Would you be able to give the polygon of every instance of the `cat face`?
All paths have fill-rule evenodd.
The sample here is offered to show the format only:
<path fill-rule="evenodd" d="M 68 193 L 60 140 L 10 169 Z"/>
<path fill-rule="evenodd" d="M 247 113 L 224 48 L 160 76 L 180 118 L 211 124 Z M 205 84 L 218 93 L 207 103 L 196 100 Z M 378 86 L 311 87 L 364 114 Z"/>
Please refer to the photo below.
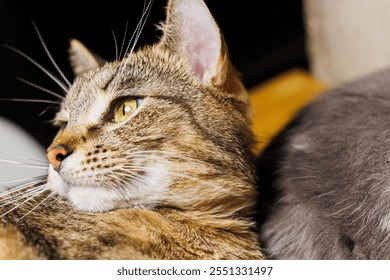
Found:
<path fill-rule="evenodd" d="M 61 128 L 47 152 L 50 163 L 48 185 L 55 192 L 66 198 L 78 209 L 95 212 L 130 206 L 151 207 L 163 204 L 179 207 L 200 203 L 206 197 L 228 197 L 234 190 L 220 182 L 220 178 L 232 176 L 230 183 L 238 177 L 245 180 L 251 180 L 251 172 L 247 171 L 252 138 L 248 116 L 248 102 L 246 93 L 229 62 L 225 45 L 218 29 L 203 1 L 174 0 L 168 3 L 166 23 L 163 28 L 163 38 L 159 43 L 130 54 L 122 60 L 102 64 L 80 43 L 74 40 L 71 44 L 71 61 L 77 76 L 62 104 L 54 123 Z M 251 190 L 243 188 L 238 193 Z"/>

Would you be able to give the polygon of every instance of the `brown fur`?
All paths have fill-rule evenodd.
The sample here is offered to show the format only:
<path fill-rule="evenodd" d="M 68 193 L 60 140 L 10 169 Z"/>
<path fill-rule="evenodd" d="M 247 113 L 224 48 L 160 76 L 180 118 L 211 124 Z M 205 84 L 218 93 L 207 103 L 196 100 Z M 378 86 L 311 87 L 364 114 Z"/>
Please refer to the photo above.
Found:
<path fill-rule="evenodd" d="M 39 253 L 34 246 L 30 246 L 21 232 L 14 226 L 3 221 L 0 221 L 0 260 L 10 259 L 14 260 L 33 259 L 42 259 L 42 257 Z"/>
<path fill-rule="evenodd" d="M 11 228 L 2 233 L 2 240 L 8 239 L 4 247 L 9 251 L 2 251 L 1 258 L 6 259 L 22 259 L 39 258 L 45 256 L 54 259 L 257 259 L 261 256 L 255 248 L 256 236 L 247 228 L 248 224 L 232 220 L 220 220 L 210 216 L 198 216 L 175 209 L 162 208 L 153 210 L 141 209 L 124 209 L 112 211 L 105 213 L 84 213 L 76 211 L 66 203 L 62 201 L 54 205 L 40 207 L 22 219 L 15 225 L 18 231 Z M 13 212 L 4 219 L 12 223 L 26 213 L 28 209 Z M 24 242 L 23 238 L 29 240 Z M 24 237 L 20 237 L 21 232 Z"/>
<path fill-rule="evenodd" d="M 107 63 L 96 69 L 80 67 L 74 62 L 78 75 L 63 103 L 55 121 L 62 128 L 48 151 L 60 146 L 72 152 L 61 164 L 57 171 L 50 170 L 48 182 L 50 190 L 8 213 L 14 205 L 5 204 L 0 211 L 7 214 L 0 220 L 1 240 L 6 240 L 8 233 L 17 232 L 17 237 L 6 244 L 10 255 L 3 254 L 2 258 L 18 258 L 12 252 L 13 247 L 24 246 L 32 252 L 20 258 L 84 259 L 263 259 L 252 219 L 256 195 L 252 150 L 253 138 L 251 128 L 248 96 L 228 58 L 228 52 L 222 35 L 218 38 L 221 50 L 217 61 L 204 71 L 204 77 L 196 77 L 183 50 L 185 46 L 179 37 L 176 23 L 181 15 L 177 6 L 195 3 L 208 14 L 202 1 L 173 0 L 168 3 L 167 22 L 163 27 L 164 35 L 160 43 L 146 47 L 120 61 Z M 115 125 L 109 120 L 114 101 L 128 96 L 142 98 L 144 107 L 129 120 Z M 46 202 L 36 206 L 53 191 L 62 197 L 53 203 Z M 72 52 L 72 60 L 88 51 L 78 45 Z M 97 197 L 100 190 L 116 197 L 101 201 Z M 95 108 L 99 106 L 107 107 L 94 118 Z M 90 192 L 79 192 L 80 186 L 87 186 Z M 214 22 L 211 28 L 220 34 Z M 142 156 L 131 154 L 149 152 Z M 30 191 L 25 188 L 19 195 Z M 72 197 L 72 190 L 78 195 Z M 94 199 L 98 202 L 90 204 Z"/>

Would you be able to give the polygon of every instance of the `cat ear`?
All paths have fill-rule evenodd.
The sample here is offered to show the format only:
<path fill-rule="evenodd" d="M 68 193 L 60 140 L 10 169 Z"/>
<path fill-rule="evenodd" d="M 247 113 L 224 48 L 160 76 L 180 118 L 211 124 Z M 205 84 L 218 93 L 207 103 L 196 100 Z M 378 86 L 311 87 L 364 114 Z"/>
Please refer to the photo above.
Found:
<path fill-rule="evenodd" d="M 104 60 L 92 52 L 88 50 L 86 46 L 76 39 L 71 39 L 70 44 L 69 53 L 69 57 L 72 69 L 75 75 L 80 75 L 88 71 L 99 67 L 104 64 Z"/>
<path fill-rule="evenodd" d="M 163 36 L 160 43 L 164 46 L 178 53 L 187 60 L 195 76 L 204 83 L 211 83 L 216 86 L 222 85 L 226 78 L 228 65 L 229 64 L 227 50 L 223 37 L 217 25 L 207 7 L 202 0 L 170 0 L 167 7 L 167 18 L 165 23 L 162 28 L 163 32 Z"/>

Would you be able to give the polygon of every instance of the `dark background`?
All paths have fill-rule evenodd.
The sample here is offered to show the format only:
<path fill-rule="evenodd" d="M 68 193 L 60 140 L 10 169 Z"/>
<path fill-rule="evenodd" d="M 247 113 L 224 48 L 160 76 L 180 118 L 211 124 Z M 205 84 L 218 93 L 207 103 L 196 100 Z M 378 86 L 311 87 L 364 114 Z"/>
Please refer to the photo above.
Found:
<path fill-rule="evenodd" d="M 126 24 L 128 20 L 128 41 L 141 16 L 144 0 L 119 0 L 88 2 L 69 0 L 50 1 L 0 0 L 0 43 L 12 46 L 24 52 L 55 74 L 55 70 L 44 51 L 33 28 L 32 19 L 36 23 L 52 55 L 69 80 L 73 79 L 67 58 L 68 43 L 70 38 L 76 38 L 80 40 L 105 59 L 111 60 L 115 58 L 115 48 L 112 31 L 116 34 L 119 46 L 123 39 Z M 301 0 L 240 1 L 205 0 L 211 12 L 222 29 L 230 51 L 231 58 L 237 69 L 241 72 L 245 85 L 249 88 L 279 73 L 296 66 L 307 67 L 305 48 L 302 8 Z M 49 95 L 20 82 L 14 77 L 20 77 L 57 92 L 61 92 L 58 86 L 33 65 L 3 46 L 0 50 L 0 98 L 56 99 Z M 7 117 L 26 129 L 45 146 L 49 145 L 55 132 L 50 123 L 56 109 L 53 105 L 44 113 L 49 104 L 25 103 L 0 101 L 0 116 Z M 151 13 L 137 45 L 156 42 L 160 33 L 156 29 L 155 24 L 165 19 L 164 8 L 166 1 L 155 0 Z"/>

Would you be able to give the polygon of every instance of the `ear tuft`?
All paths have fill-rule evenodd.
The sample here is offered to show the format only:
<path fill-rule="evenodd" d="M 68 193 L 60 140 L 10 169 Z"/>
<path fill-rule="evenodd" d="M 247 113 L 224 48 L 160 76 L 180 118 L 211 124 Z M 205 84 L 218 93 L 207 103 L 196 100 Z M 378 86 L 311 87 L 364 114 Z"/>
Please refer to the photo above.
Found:
<path fill-rule="evenodd" d="M 167 11 L 167 17 L 165 25 L 163 27 L 163 37 L 161 43 L 184 57 L 191 67 L 195 76 L 201 81 L 205 83 L 209 83 L 220 82 L 228 63 L 226 47 L 219 29 L 217 25 L 204 2 L 201 0 L 172 0 L 168 2 Z"/>
<path fill-rule="evenodd" d="M 92 52 L 88 50 L 86 46 L 76 39 L 70 39 L 69 57 L 71 66 L 75 75 L 81 75 L 86 72 L 93 69 L 97 68 L 104 64 L 104 60 Z"/>

